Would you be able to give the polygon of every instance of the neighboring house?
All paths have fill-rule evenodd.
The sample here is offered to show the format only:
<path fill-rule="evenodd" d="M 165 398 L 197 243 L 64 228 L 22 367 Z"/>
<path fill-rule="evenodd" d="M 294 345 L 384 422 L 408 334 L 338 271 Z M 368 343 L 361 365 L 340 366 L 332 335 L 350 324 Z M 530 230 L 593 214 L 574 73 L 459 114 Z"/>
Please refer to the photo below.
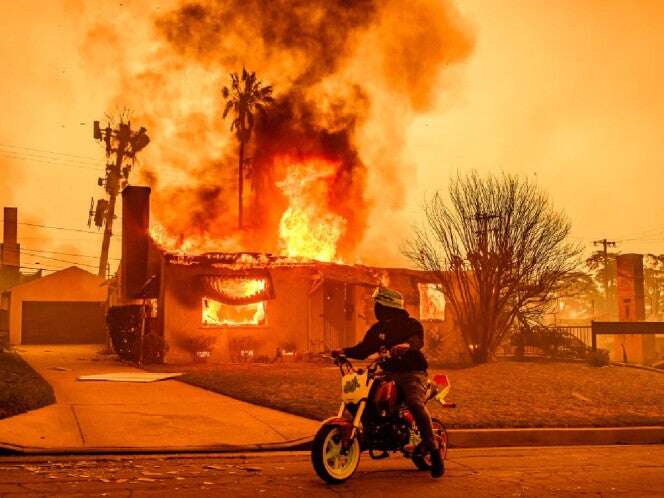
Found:
<path fill-rule="evenodd" d="M 105 311 L 108 288 L 105 280 L 75 266 L 72 266 L 41 278 L 14 286 L 2 293 L 2 307 L 8 312 L 9 344 L 57 344 L 104 343 L 106 338 Z"/>
<path fill-rule="evenodd" d="M 371 294 L 378 284 L 388 285 L 404 294 L 406 307 L 412 316 L 422 319 L 426 333 L 445 356 L 438 360 L 457 363 L 464 361 L 465 347 L 441 292 L 436 289 L 436 276 L 428 272 L 396 268 L 381 268 L 300 260 L 260 253 L 210 253 L 199 255 L 180 255 L 161 251 L 149 237 L 149 188 L 129 187 L 123 191 L 123 230 L 122 261 L 118 276 L 111 287 L 110 302 L 118 308 L 132 304 L 144 304 L 148 306 L 146 332 L 163 338 L 168 347 L 165 357 L 166 362 L 188 362 L 201 344 L 212 344 L 212 359 L 222 361 L 263 357 L 273 358 L 282 353 L 315 353 L 353 344 L 360 339 L 374 320 Z"/>

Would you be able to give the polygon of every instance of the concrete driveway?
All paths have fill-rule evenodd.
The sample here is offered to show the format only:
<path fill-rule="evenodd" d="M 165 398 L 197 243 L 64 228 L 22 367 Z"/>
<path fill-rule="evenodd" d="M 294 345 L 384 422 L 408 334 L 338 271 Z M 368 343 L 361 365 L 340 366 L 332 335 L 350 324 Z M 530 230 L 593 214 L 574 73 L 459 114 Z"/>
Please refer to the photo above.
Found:
<path fill-rule="evenodd" d="M 318 422 L 240 401 L 174 380 L 145 383 L 90 381 L 76 381 L 79 375 L 97 374 L 113 372 L 140 372 L 135 368 L 125 366 L 107 356 L 98 354 L 100 346 L 80 345 L 81 346 L 22 346 L 17 349 L 22 357 L 50 383 L 55 392 L 57 404 L 0 421 L 0 445 L 27 450 L 79 451 L 84 450 L 162 450 L 223 449 L 230 446 L 247 446 L 282 443 L 313 435 L 318 426 Z"/>

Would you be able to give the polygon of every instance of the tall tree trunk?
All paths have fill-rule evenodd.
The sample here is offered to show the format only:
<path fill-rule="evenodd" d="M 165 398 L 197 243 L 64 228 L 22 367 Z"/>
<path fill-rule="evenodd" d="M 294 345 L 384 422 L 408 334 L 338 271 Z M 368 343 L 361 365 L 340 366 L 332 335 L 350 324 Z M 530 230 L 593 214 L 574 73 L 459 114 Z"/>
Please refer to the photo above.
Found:
<path fill-rule="evenodd" d="M 240 140 L 239 156 L 238 173 L 238 228 L 241 229 L 243 228 L 243 177 L 244 155 L 244 140 Z"/>

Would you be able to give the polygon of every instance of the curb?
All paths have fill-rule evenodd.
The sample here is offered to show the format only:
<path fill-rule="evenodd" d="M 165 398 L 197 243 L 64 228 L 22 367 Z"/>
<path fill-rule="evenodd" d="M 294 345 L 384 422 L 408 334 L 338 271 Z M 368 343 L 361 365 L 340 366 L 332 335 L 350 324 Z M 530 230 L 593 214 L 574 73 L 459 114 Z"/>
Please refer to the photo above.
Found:
<path fill-rule="evenodd" d="M 617 362 L 611 362 L 610 365 L 613 366 L 638 369 L 658 373 L 664 373 L 664 369 L 647 366 L 646 365 L 636 364 Z"/>
<path fill-rule="evenodd" d="M 304 437 L 298 439 L 276 443 L 265 443 L 242 445 L 230 445 L 226 444 L 214 445 L 192 446 L 128 447 L 71 447 L 49 448 L 26 446 L 21 446 L 0 442 L 0 456 L 13 455 L 102 455 L 125 454 L 153 454 L 198 453 L 228 453 L 251 452 L 290 451 L 309 450 L 313 437 Z"/>
<path fill-rule="evenodd" d="M 515 429 L 459 429 L 449 430 L 450 448 L 456 448 L 502 447 L 519 446 L 563 446 L 586 445 L 618 445 L 641 444 L 664 444 L 664 426 L 645 426 L 641 427 L 576 428 L 537 428 Z"/>
<path fill-rule="evenodd" d="M 646 426 L 642 427 L 572 428 L 481 429 L 449 429 L 450 448 L 518 447 L 539 446 L 615 445 L 664 444 L 664 426 Z M 305 451 L 310 449 L 313 437 L 305 437 L 298 439 L 276 443 L 241 445 L 228 445 L 141 447 L 74 447 L 50 448 L 19 446 L 0 442 L 0 455 L 102 455 L 125 454 L 226 453 L 284 451 Z"/>

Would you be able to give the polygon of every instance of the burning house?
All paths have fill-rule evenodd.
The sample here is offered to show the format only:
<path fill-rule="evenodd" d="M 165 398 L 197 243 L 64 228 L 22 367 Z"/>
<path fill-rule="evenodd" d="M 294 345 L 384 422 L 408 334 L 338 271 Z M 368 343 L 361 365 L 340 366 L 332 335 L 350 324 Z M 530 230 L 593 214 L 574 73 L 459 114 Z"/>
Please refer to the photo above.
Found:
<path fill-rule="evenodd" d="M 442 294 L 437 288 L 435 274 L 408 269 L 383 268 L 318 261 L 313 259 L 244 252 L 190 254 L 166 251 L 156 243 L 149 232 L 149 187 L 127 187 L 123 193 L 123 231 L 122 262 L 112 298 L 111 312 L 136 305 L 145 305 L 143 333 L 157 338 L 167 346 L 164 358 L 167 362 L 188 362 L 211 353 L 211 360 L 236 361 L 247 359 L 272 359 L 284 355 L 302 355 L 328 350 L 357 342 L 374 320 L 371 294 L 377 285 L 389 285 L 403 293 L 409 314 L 422 320 L 430 347 L 442 345 L 445 361 L 454 362 L 463 361 L 463 344 Z"/>

